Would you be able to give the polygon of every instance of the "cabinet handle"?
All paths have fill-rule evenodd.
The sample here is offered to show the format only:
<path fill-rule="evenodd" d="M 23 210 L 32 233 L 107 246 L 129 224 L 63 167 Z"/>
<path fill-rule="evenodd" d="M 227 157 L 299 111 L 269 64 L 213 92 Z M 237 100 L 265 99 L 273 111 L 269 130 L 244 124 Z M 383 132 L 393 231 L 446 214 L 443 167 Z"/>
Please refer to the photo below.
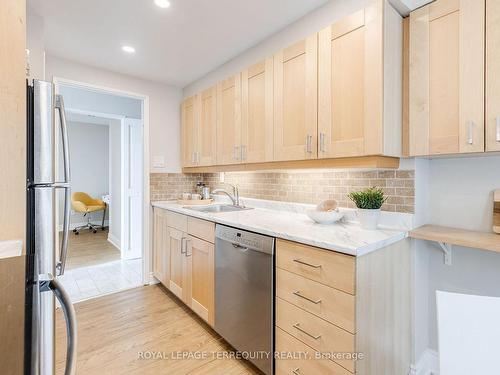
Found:
<path fill-rule="evenodd" d="M 473 128 L 475 124 L 473 121 L 469 121 L 467 127 L 467 143 L 471 145 L 473 144 Z"/>
<path fill-rule="evenodd" d="M 240 150 L 239 146 L 235 145 L 234 148 L 234 159 L 236 160 L 240 160 L 240 155 L 239 148 Z"/>
<path fill-rule="evenodd" d="M 191 239 L 187 238 L 185 241 L 185 255 L 186 257 L 190 257 L 192 255 L 192 251 L 191 253 L 188 253 L 188 247 L 189 247 L 188 245 L 191 241 Z"/>
<path fill-rule="evenodd" d="M 199 157 L 199 152 L 195 152 L 195 163 L 198 164 L 199 164 L 200 156 Z"/>
<path fill-rule="evenodd" d="M 316 340 L 317 340 L 322 337 L 320 336 L 322 335 L 315 335 L 308 332 L 300 327 L 300 323 L 296 323 L 292 326 L 296 329 L 310 337 Z"/>
<path fill-rule="evenodd" d="M 321 132 L 320 135 L 320 150 L 321 152 L 325 152 L 325 133 Z"/>
<path fill-rule="evenodd" d="M 185 254 L 187 250 L 186 247 L 186 239 L 187 238 L 183 237 L 181 239 L 181 254 Z"/>
<path fill-rule="evenodd" d="M 318 304 L 322 302 L 322 300 L 321 299 L 315 300 L 305 296 L 300 293 L 300 291 L 294 291 L 293 293 L 294 295 L 304 299 L 315 304 Z"/>
<path fill-rule="evenodd" d="M 241 145 L 241 159 L 242 161 L 246 160 L 246 145 Z"/>
<path fill-rule="evenodd" d="M 191 159 L 191 163 L 194 164 L 195 162 L 195 154 L 196 153 L 192 152 Z"/>
<path fill-rule="evenodd" d="M 500 142 L 500 117 L 496 117 L 496 141 L 499 142 Z"/>
<path fill-rule="evenodd" d="M 315 268 L 319 268 L 321 267 L 321 263 L 320 265 L 317 265 L 305 262 L 300 259 L 293 259 L 294 262 L 311 267 Z"/>
<path fill-rule="evenodd" d="M 308 153 L 312 153 L 312 136 L 308 134 L 306 136 L 306 152 Z"/>

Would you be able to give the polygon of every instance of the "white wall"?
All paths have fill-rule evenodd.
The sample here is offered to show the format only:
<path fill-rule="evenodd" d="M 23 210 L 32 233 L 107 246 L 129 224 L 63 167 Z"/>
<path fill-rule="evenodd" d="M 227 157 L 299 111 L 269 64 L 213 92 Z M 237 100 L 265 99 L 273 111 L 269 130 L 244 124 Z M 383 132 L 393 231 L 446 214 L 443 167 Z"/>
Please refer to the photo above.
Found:
<path fill-rule="evenodd" d="M 94 113 L 120 115 L 131 118 L 138 119 L 142 119 L 142 102 L 141 100 L 128 97 L 109 94 L 92 90 L 83 89 L 79 87 L 68 86 L 63 84 L 59 88 L 59 92 L 63 95 L 66 109 L 69 110 L 76 109 L 80 111 L 89 111 Z"/>
<path fill-rule="evenodd" d="M 70 145 L 71 175 L 72 192 L 84 192 L 95 198 L 100 198 L 104 195 L 109 193 L 109 126 L 84 123 L 68 122 L 68 134 Z M 86 221 L 82 214 L 78 213 L 72 213 L 71 220 L 71 224 L 82 223 Z M 98 212 L 91 215 L 92 221 L 98 223 L 102 220 L 102 212 Z"/>
<path fill-rule="evenodd" d="M 184 97 L 190 96 L 201 90 L 206 88 L 231 75 L 237 73 L 251 65 L 298 41 L 318 31 L 339 19 L 362 8 L 367 0 L 334 1 L 332 0 L 273 35 L 212 71 L 203 77 L 186 86 L 183 91 Z"/>
<path fill-rule="evenodd" d="M 500 188 L 500 155 L 486 156 L 424 160 L 416 160 L 416 212 L 417 220 L 426 223 L 482 231 L 491 232 L 493 203 L 492 191 Z M 436 351 L 438 346 L 436 316 L 435 290 L 441 290 L 491 296 L 500 296 L 500 254 L 496 253 L 454 246 L 451 267 L 443 264 L 443 254 L 436 243 L 424 241 L 416 241 L 414 270 L 415 290 L 415 354 L 416 360 L 427 347 Z"/>
<path fill-rule="evenodd" d="M 45 76 L 45 54 L 44 31 L 44 19 L 31 11 L 27 11 L 27 32 L 26 47 L 30 52 L 29 56 L 30 72 L 30 78 L 35 79 L 44 80 Z"/>
<path fill-rule="evenodd" d="M 51 80 L 56 77 L 87 83 L 149 96 L 150 114 L 150 162 L 156 156 L 163 156 L 166 164 L 161 168 L 154 168 L 151 162 L 151 172 L 165 173 L 169 172 L 173 173 L 180 172 L 180 104 L 182 97 L 182 90 L 178 88 L 100 69 L 52 56 L 46 55 L 46 79 Z"/>
<path fill-rule="evenodd" d="M 109 210 L 110 208 L 110 223 L 108 237 L 119 249 L 121 245 L 120 241 L 121 235 L 121 154 L 121 120 L 110 120 L 109 127 L 109 158 L 112 166 L 110 173 L 110 188 L 111 200 Z"/>

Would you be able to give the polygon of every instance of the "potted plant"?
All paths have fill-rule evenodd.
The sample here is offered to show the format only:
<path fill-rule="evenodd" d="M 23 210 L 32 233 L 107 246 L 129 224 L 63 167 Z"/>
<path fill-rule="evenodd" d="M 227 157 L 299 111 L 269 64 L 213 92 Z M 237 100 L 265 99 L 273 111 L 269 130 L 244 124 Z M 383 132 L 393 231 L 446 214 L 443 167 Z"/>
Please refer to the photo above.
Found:
<path fill-rule="evenodd" d="M 361 227 L 365 229 L 376 229 L 380 215 L 380 208 L 387 199 L 384 195 L 382 189 L 375 187 L 371 187 L 361 191 L 348 193 L 348 196 L 355 204 L 358 210 L 358 215 Z"/>

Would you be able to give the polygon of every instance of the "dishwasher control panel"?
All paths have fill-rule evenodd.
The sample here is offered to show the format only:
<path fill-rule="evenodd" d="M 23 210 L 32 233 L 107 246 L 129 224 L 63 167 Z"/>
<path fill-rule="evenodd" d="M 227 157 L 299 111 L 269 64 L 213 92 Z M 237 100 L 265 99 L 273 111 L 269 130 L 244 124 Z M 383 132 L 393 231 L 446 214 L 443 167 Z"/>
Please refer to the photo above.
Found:
<path fill-rule="evenodd" d="M 216 225 L 216 238 L 227 242 L 254 250 L 271 254 L 274 252 L 274 238 L 267 236 L 245 231 L 236 228 L 228 227 L 221 225 Z"/>

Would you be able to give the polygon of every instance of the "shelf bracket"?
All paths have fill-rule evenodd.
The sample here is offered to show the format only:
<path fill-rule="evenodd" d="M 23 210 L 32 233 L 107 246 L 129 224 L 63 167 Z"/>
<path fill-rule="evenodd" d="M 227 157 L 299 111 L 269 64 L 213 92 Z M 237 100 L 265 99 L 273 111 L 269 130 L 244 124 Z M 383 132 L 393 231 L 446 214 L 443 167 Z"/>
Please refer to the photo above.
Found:
<path fill-rule="evenodd" d="M 444 254 L 444 261 L 445 265 L 452 265 L 452 244 L 441 242 L 437 242 L 441 248 Z"/>

